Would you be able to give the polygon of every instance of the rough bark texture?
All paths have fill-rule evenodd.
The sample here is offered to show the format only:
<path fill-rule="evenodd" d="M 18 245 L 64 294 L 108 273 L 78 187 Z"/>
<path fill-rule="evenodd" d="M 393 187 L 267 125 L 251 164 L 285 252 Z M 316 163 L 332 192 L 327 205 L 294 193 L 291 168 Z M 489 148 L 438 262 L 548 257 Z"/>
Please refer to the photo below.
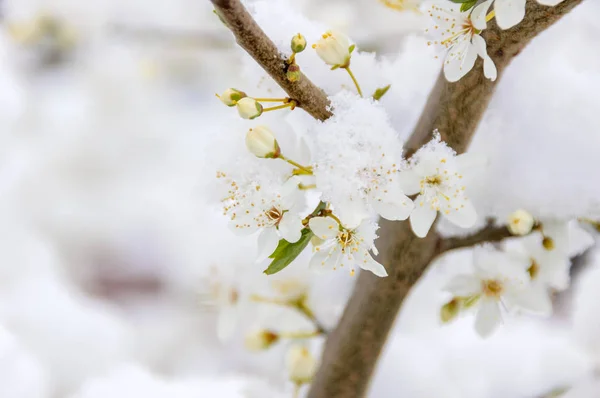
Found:
<path fill-rule="evenodd" d="M 278 84 L 287 93 L 289 97 L 297 101 L 298 106 L 320 121 L 332 116 L 328 109 L 329 102 L 324 92 L 316 86 L 303 74 L 297 82 L 289 82 L 286 76 L 288 64 L 275 45 L 265 34 L 244 7 L 239 0 L 211 0 L 214 5 L 218 15 L 233 33 L 238 44 L 252 56 L 256 61 Z"/>
<path fill-rule="evenodd" d="M 323 356 L 321 367 L 311 387 L 308 398 L 351 398 L 364 396 L 378 359 L 402 302 L 410 289 L 419 278 L 443 245 L 443 240 L 432 230 L 425 239 L 418 239 L 413 235 L 407 222 L 389 222 L 382 220 L 377 244 L 381 254 L 379 259 L 388 270 L 389 278 L 379 278 L 367 272 L 360 274 L 353 294 L 336 329 L 328 338 Z M 497 82 L 491 82 L 483 76 L 482 63 L 480 59 L 471 72 L 456 83 L 449 83 L 440 75 L 415 130 L 406 145 L 408 155 L 430 140 L 433 129 L 438 129 L 446 142 L 460 154 L 465 151 L 490 100 Z M 499 71 L 498 81 L 509 62 L 525 47 L 530 40 L 576 6 L 582 0 L 567 0 L 555 7 L 545 7 L 532 0 L 528 0 L 526 17 L 520 24 L 509 30 L 501 31 L 492 20 L 484 34 L 488 47 L 488 51 Z"/>
<path fill-rule="evenodd" d="M 439 246 L 439 254 L 443 253 L 447 251 L 468 247 L 471 247 L 484 242 L 498 242 L 510 237 L 513 236 L 506 226 L 496 227 L 490 223 L 488 226 L 471 235 L 460 237 L 447 238 L 442 240 Z"/>

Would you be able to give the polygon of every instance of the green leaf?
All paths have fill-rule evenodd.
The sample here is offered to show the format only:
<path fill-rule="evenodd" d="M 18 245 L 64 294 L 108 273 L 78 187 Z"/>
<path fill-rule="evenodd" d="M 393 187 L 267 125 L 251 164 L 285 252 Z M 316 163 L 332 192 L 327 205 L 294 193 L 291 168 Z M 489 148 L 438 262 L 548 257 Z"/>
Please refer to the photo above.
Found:
<path fill-rule="evenodd" d="M 476 3 L 476 1 L 470 0 L 450 0 L 454 3 L 460 4 L 467 3 L 474 3 L 472 2 Z"/>
<path fill-rule="evenodd" d="M 472 8 L 476 5 L 477 1 L 477 0 L 473 1 L 467 1 L 463 2 L 460 8 L 460 12 L 464 12 Z"/>
<path fill-rule="evenodd" d="M 276 249 L 269 257 L 273 259 L 273 260 L 266 270 L 262 271 L 269 276 L 282 270 L 290 264 L 306 247 L 314 234 L 309 228 L 304 228 L 301 237 L 296 243 L 291 243 L 283 239 L 280 240 Z"/>
<path fill-rule="evenodd" d="M 356 44 L 352 44 L 349 48 L 349 52 L 350 54 L 354 51 L 356 46 L 354 45 Z"/>
<path fill-rule="evenodd" d="M 376 90 L 373 95 L 372 98 L 377 101 L 381 99 L 387 92 L 391 86 L 391 84 L 381 88 L 376 89 Z"/>

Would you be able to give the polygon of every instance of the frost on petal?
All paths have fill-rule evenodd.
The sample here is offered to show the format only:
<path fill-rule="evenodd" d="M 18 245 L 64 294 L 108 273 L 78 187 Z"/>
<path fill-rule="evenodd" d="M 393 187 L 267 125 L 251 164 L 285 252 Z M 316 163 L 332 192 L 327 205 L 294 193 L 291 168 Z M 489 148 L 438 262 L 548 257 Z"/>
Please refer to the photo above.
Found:
<path fill-rule="evenodd" d="M 503 29 L 509 29 L 522 21 L 525 15 L 525 8 L 526 0 L 496 0 L 494 4 L 495 16 L 496 21 L 499 27 Z"/>
<path fill-rule="evenodd" d="M 447 291 L 455 296 L 461 296 L 466 297 L 474 295 L 480 293 L 481 289 L 481 281 L 476 277 L 472 275 L 455 275 L 443 289 Z"/>
<path fill-rule="evenodd" d="M 543 284 L 537 283 L 523 288 L 512 294 L 507 298 L 510 302 L 510 304 L 533 313 L 548 316 L 552 314 L 552 304 L 549 292 Z"/>
<path fill-rule="evenodd" d="M 477 219 L 477 214 L 475 208 L 470 200 L 466 200 L 462 202 L 464 204 L 457 210 L 449 210 L 448 213 L 442 213 L 444 217 L 454 224 L 462 228 L 469 228 L 476 224 L 475 223 Z"/>
<path fill-rule="evenodd" d="M 218 317 L 217 324 L 217 336 L 221 342 L 227 342 L 233 335 L 237 322 L 237 312 L 235 307 L 231 306 L 228 306 L 220 310 Z"/>
<path fill-rule="evenodd" d="M 381 264 L 374 259 L 372 257 L 368 251 L 364 249 L 362 259 L 360 257 L 356 259 L 358 264 L 363 270 L 370 271 L 375 275 L 380 277 L 384 277 L 388 276 L 387 272 L 382 264 Z"/>
<path fill-rule="evenodd" d="M 312 232 L 319 238 L 324 240 L 331 239 L 337 236 L 339 228 L 338 223 L 333 219 L 329 217 L 315 217 L 309 220 L 309 226 Z"/>
<path fill-rule="evenodd" d="M 377 200 L 372 201 L 372 206 L 375 211 L 382 217 L 388 220 L 405 220 L 409 217 L 411 213 L 414 208 L 413 202 L 406 196 L 402 195 L 403 198 L 399 198 L 397 202 L 391 203 L 381 201 Z"/>
<path fill-rule="evenodd" d="M 410 221 L 412 230 L 417 236 L 422 238 L 426 236 L 434 221 L 438 212 L 432 208 L 426 203 L 420 202 L 419 204 L 419 199 L 417 197 L 417 205 L 413 211 L 410 216 Z"/>
<path fill-rule="evenodd" d="M 416 194 L 420 192 L 420 178 L 415 172 L 411 170 L 407 170 L 399 173 L 397 177 L 398 182 L 403 193 L 407 195 L 412 195 Z"/>
<path fill-rule="evenodd" d="M 476 6 L 473 10 L 471 14 L 471 20 L 474 27 L 479 30 L 484 30 L 487 26 L 486 21 L 486 17 L 489 9 L 493 1 L 494 0 L 488 0 Z"/>
<path fill-rule="evenodd" d="M 301 218 L 294 214 L 285 213 L 281 221 L 278 226 L 279 232 L 282 238 L 291 243 L 297 242 L 300 238 L 302 234 L 303 227 Z"/>
<path fill-rule="evenodd" d="M 444 65 L 444 75 L 449 82 L 455 82 L 459 80 L 469 72 L 473 67 L 477 58 L 477 50 L 472 44 L 469 36 L 464 36 L 459 42 L 450 48 L 446 57 Z"/>
<path fill-rule="evenodd" d="M 275 228 L 264 228 L 259 235 L 257 240 L 258 250 L 257 259 L 262 260 L 270 256 L 274 252 L 277 247 L 279 240 L 279 236 Z"/>
<path fill-rule="evenodd" d="M 482 337 L 488 337 L 495 331 L 502 321 L 502 317 L 499 304 L 496 300 L 485 298 L 481 298 L 475 320 L 475 328 L 478 334 Z"/>
<path fill-rule="evenodd" d="M 565 0 L 537 0 L 538 3 L 542 5 L 553 6 L 555 6 Z"/>
<path fill-rule="evenodd" d="M 478 55 L 483 59 L 484 63 L 484 76 L 492 81 L 495 81 L 497 77 L 497 69 L 493 61 L 489 56 L 487 52 L 486 41 L 479 35 L 474 35 L 472 39 L 473 44 L 477 50 Z"/>

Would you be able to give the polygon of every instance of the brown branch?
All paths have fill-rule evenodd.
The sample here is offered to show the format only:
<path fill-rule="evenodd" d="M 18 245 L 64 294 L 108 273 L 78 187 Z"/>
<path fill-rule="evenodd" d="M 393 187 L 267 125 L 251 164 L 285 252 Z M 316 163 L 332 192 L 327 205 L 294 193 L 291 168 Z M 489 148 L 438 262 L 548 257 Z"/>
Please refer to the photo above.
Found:
<path fill-rule="evenodd" d="M 352 296 L 336 329 L 329 335 L 323 355 L 321 367 L 312 384 L 308 398 L 345 398 L 362 397 L 366 392 L 373 372 L 397 313 L 405 297 L 440 249 L 441 240 L 432 228 L 425 239 L 417 239 L 411 231 L 408 222 L 389 222 L 382 219 L 378 245 L 380 253 L 379 259 L 387 269 L 389 277 L 379 278 L 367 272 L 361 273 Z M 465 151 L 490 100 L 497 82 L 491 82 L 483 76 L 482 63 L 479 59 L 472 71 L 456 83 L 449 83 L 440 75 L 415 130 L 406 145 L 408 156 L 429 140 L 434 129 L 439 129 L 443 139 L 460 154 Z M 547 28 L 583 0 L 566 0 L 554 8 L 542 6 L 533 0 L 527 0 L 526 18 L 513 29 L 502 31 L 492 22 L 484 34 L 488 47 L 488 51 L 499 71 L 498 81 L 509 63 L 536 35 Z"/>
<path fill-rule="evenodd" d="M 506 226 L 497 227 L 489 223 L 487 226 L 471 235 L 469 235 L 462 237 L 456 237 L 441 239 L 438 245 L 438 253 L 440 254 L 452 250 L 469 247 L 488 242 L 498 242 L 514 236 L 510 232 Z"/>
<path fill-rule="evenodd" d="M 314 84 L 303 74 L 297 82 L 290 82 L 286 76 L 288 64 L 275 45 L 266 35 L 243 6 L 239 0 L 211 0 L 218 15 L 233 33 L 238 44 L 252 56 L 256 61 L 277 83 L 291 98 L 297 101 L 299 107 L 303 109 L 318 120 L 324 120 L 331 116 L 328 106 L 329 102 L 324 92 Z"/>

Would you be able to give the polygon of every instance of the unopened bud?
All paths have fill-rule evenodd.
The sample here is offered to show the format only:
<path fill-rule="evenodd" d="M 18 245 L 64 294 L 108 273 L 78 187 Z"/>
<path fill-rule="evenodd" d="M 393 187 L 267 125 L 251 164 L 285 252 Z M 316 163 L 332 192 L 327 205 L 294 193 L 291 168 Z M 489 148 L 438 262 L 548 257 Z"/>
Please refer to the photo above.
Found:
<path fill-rule="evenodd" d="M 252 98 L 248 97 L 245 97 L 237 102 L 237 109 L 240 116 L 245 119 L 253 119 L 261 115 L 263 111 L 263 107 L 259 102 Z"/>
<path fill-rule="evenodd" d="M 299 80 L 301 75 L 300 68 L 297 64 L 293 64 L 289 66 L 287 71 L 286 74 L 287 79 L 291 82 L 295 82 Z"/>
<path fill-rule="evenodd" d="M 261 330 L 256 330 L 247 334 L 245 338 L 245 346 L 248 350 L 253 351 L 261 351 L 267 349 L 274 344 L 279 340 L 279 336 L 277 333 L 267 330 L 259 329 Z"/>
<path fill-rule="evenodd" d="M 265 126 L 256 126 L 248 131 L 245 142 L 248 149 L 251 153 L 260 158 L 277 158 L 280 154 L 280 148 L 271 130 Z"/>
<path fill-rule="evenodd" d="M 532 215 L 528 212 L 521 209 L 514 212 L 509 216 L 507 227 L 512 235 L 525 235 L 531 232 L 534 225 L 534 219 Z"/>
<path fill-rule="evenodd" d="M 291 41 L 291 50 L 295 53 L 299 53 L 303 51 L 306 47 L 307 43 L 305 37 L 299 33 L 293 37 Z"/>
<path fill-rule="evenodd" d="M 542 244 L 545 249 L 549 251 L 554 249 L 555 247 L 553 239 L 549 237 L 545 236 L 542 241 Z"/>
<path fill-rule="evenodd" d="M 286 365 L 290 380 L 297 384 L 303 384 L 311 382 L 317 370 L 317 361 L 307 348 L 303 346 L 292 346 L 289 350 L 286 356 Z"/>
<path fill-rule="evenodd" d="M 218 97 L 224 104 L 230 107 L 235 106 L 241 99 L 246 97 L 246 94 L 244 92 L 231 88 L 229 88 L 219 96 Z"/>
<path fill-rule="evenodd" d="M 317 43 L 313 44 L 313 47 L 316 51 L 318 56 L 327 64 L 335 68 L 339 67 L 344 68 L 349 66 L 351 55 L 351 47 L 348 40 L 344 35 L 330 31 L 327 31 Z"/>
<path fill-rule="evenodd" d="M 444 305 L 442 307 L 440 311 L 440 318 L 443 323 L 447 323 L 451 321 L 459 314 L 461 307 L 461 302 L 458 298 L 454 298 Z"/>

